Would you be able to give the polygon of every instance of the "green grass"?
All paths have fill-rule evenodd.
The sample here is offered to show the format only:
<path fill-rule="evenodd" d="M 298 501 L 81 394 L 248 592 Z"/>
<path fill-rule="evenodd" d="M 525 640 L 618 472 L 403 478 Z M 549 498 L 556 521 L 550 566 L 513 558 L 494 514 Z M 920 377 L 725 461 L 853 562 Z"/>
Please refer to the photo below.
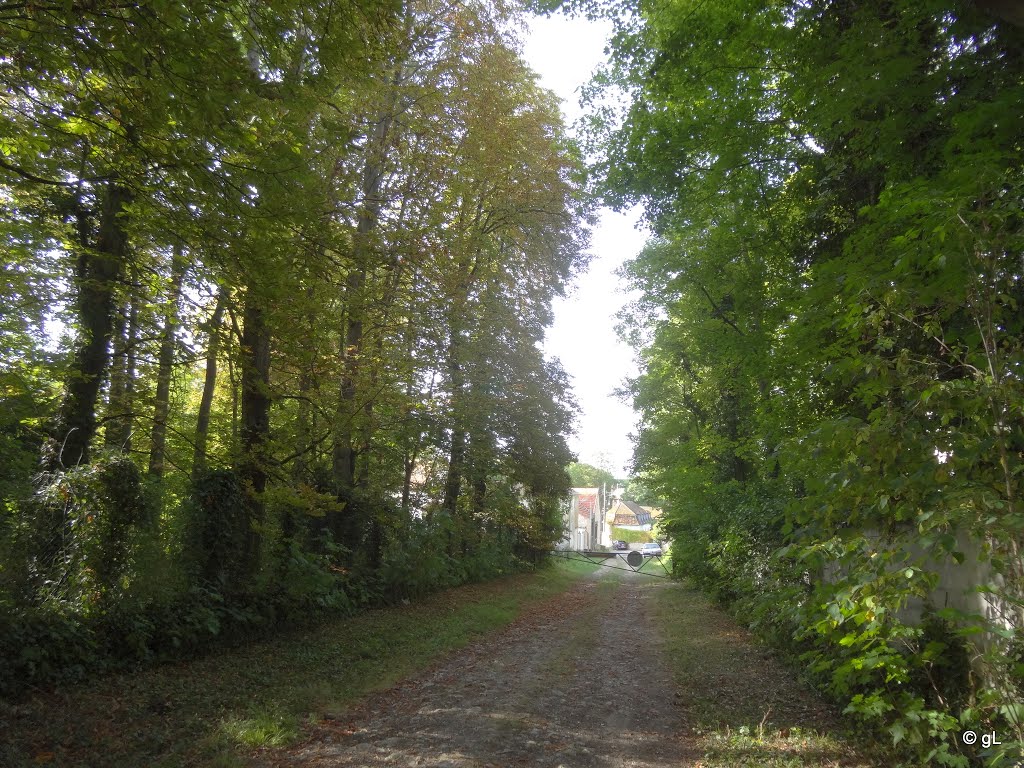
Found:
<path fill-rule="evenodd" d="M 666 552 L 660 559 L 650 558 L 643 566 L 641 573 L 658 576 L 671 576 L 671 571 L 672 565 L 670 552 Z"/>
<path fill-rule="evenodd" d="M 231 742 L 250 747 L 275 747 L 284 746 L 294 741 L 299 733 L 299 721 L 294 715 L 271 709 L 261 711 L 252 711 L 249 717 L 230 717 L 223 721 L 221 731 Z"/>
<path fill-rule="evenodd" d="M 612 526 L 612 539 L 616 539 L 624 541 L 628 543 L 646 543 L 654 541 L 650 532 L 623 528 Z"/>
<path fill-rule="evenodd" d="M 386 688 L 433 663 L 447 653 L 510 623 L 525 609 L 563 591 L 596 566 L 584 563 L 558 561 L 543 571 L 445 591 L 410 605 L 370 611 L 354 618 L 335 621 L 310 631 L 298 631 L 244 648 L 220 652 L 198 660 L 109 677 L 61 691 L 40 693 L 17 705 L 0 702 L 0 765 L 16 768 L 41 765 L 82 766 L 120 765 L 233 767 L 243 765 L 254 748 L 285 746 L 300 737 L 304 726 L 339 714 L 355 701 L 376 690 Z"/>
<path fill-rule="evenodd" d="M 797 677 L 735 622 L 700 593 L 679 584 L 663 582 L 644 587 L 652 590 L 653 615 L 678 684 L 679 703 L 704 755 L 700 768 L 833 768 L 840 765 L 849 768 L 874 765 L 844 734 L 842 723 L 831 707 L 798 681 Z"/>

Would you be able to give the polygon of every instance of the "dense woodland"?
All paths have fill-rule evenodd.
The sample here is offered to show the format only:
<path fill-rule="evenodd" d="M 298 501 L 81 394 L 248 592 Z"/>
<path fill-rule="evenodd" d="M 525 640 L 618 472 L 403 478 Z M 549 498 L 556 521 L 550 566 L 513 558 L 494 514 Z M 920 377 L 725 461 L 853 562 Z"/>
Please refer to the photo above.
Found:
<path fill-rule="evenodd" d="M 141 660 L 180 655 L 275 628 L 500 573 L 531 563 L 560 536 L 560 504 L 572 483 L 612 483 L 611 474 L 576 464 L 565 445 L 574 409 L 565 374 L 539 352 L 552 301 L 584 266 L 591 201 L 644 206 L 654 238 L 623 270 L 641 299 L 623 313 L 623 333 L 639 351 L 642 372 L 629 386 L 640 416 L 634 494 L 662 505 L 675 570 L 736 608 L 761 634 L 787 649 L 853 718 L 923 764 L 1012 766 L 1024 742 L 1024 380 L 1024 166 L 1024 14 L 999 0 L 539 2 L 614 21 L 609 61 L 589 86 L 581 149 L 566 137 L 555 97 L 540 89 L 518 53 L 519 6 L 484 2 L 158 2 L 7 3 L 0 5 L 0 244 L 4 257 L 0 335 L 0 694 Z M 966 745 L 958 735 L 966 726 L 998 732 L 1002 746 Z"/>
<path fill-rule="evenodd" d="M 1024 16 L 1013 3 L 926 0 L 726 2 L 643 2 L 629 12 L 579 2 L 589 13 L 610 15 L 618 24 L 609 62 L 592 84 L 590 138 L 600 153 L 600 190 L 612 205 L 642 203 L 655 236 L 624 272 L 641 297 L 623 316 L 625 335 L 641 350 L 642 373 L 630 386 L 642 420 L 634 467 L 664 500 L 675 568 L 735 607 L 762 632 L 785 646 L 852 715 L 928 765 L 1017 765 L 1024 733 L 1024 511 L 1021 500 L 1024 465 L 1024 216 Z M 997 732 L 1001 747 L 967 746 L 959 735 L 968 726 Z"/>
<path fill-rule="evenodd" d="M 3 253 L 3 301 L 0 310 L 0 693 L 123 663 L 185 653 L 266 630 L 503 572 L 534 562 L 561 534 L 560 503 L 569 486 L 567 438 L 574 408 L 562 370 L 539 352 L 552 301 L 585 262 L 587 211 L 580 157 L 565 134 L 556 97 L 539 88 L 519 54 L 520 9 L 490 2 L 161 2 L 6 3 L 0 6 L 0 242 Z"/>

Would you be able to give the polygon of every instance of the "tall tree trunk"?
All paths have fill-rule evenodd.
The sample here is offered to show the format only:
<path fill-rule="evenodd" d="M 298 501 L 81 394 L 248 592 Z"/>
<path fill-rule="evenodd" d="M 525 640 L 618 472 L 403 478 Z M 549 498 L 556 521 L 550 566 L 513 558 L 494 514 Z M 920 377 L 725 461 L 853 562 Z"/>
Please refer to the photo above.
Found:
<path fill-rule="evenodd" d="M 296 419 L 296 432 L 297 452 L 292 471 L 292 479 L 296 484 L 308 482 L 309 478 L 309 454 L 312 449 L 313 437 L 312 414 L 309 399 L 309 394 L 313 389 L 314 381 L 313 374 L 308 368 L 301 373 L 299 378 L 298 405 L 298 411 Z"/>
<path fill-rule="evenodd" d="M 484 514 L 485 510 L 486 486 L 486 481 L 482 473 L 476 475 L 473 482 L 472 509 L 474 516 L 478 518 Z"/>
<path fill-rule="evenodd" d="M 371 235 L 378 225 L 382 202 L 381 198 L 389 136 L 394 117 L 393 108 L 376 123 L 370 138 L 361 183 L 362 204 L 358 217 L 353 247 L 353 265 L 345 280 L 346 317 L 340 343 L 341 349 L 342 371 L 332 457 L 334 482 L 339 495 L 348 497 L 349 505 L 341 512 L 331 513 L 330 528 L 337 541 L 348 539 L 346 528 L 352 528 L 345 521 L 357 513 L 350 508 L 356 473 L 357 452 L 354 442 L 358 371 L 363 342 L 364 291 L 371 253 Z"/>
<path fill-rule="evenodd" d="M 239 471 L 251 494 L 252 523 L 247 552 L 251 572 L 257 569 L 260 543 L 258 525 L 262 522 L 264 507 L 262 496 L 267 484 L 267 446 L 269 435 L 269 420 L 271 401 L 269 389 L 270 384 L 271 340 L 264 311 L 258 299 L 250 287 L 246 294 L 243 312 L 243 324 L 241 344 L 241 374 L 240 437 L 242 453 Z"/>
<path fill-rule="evenodd" d="M 126 454 L 132 450 L 132 439 L 134 428 L 134 398 L 136 383 L 137 357 L 139 334 L 139 299 L 132 299 L 129 313 L 127 346 L 125 360 L 125 375 L 123 397 L 124 408 L 121 426 L 123 433 L 123 438 L 121 442 L 121 448 Z"/>
<path fill-rule="evenodd" d="M 343 369 L 337 413 L 337 422 L 333 453 L 333 474 L 339 493 L 349 490 L 354 486 L 356 455 L 353 440 L 357 386 L 356 379 L 359 353 L 362 341 L 362 327 L 361 310 L 355 306 L 357 293 L 363 289 L 365 274 L 358 268 L 346 280 L 346 294 L 348 298 L 347 318 L 342 339 L 341 361 Z"/>
<path fill-rule="evenodd" d="M 457 424 L 453 431 L 442 507 L 454 516 L 457 511 L 457 504 L 461 491 L 462 474 L 465 456 L 466 436 Z"/>
<path fill-rule="evenodd" d="M 404 513 L 409 514 L 411 495 L 411 484 L 412 478 L 415 468 L 415 464 L 417 455 L 416 452 L 406 452 L 403 457 L 403 467 L 404 471 L 401 495 L 401 507 Z"/>
<path fill-rule="evenodd" d="M 407 514 L 410 510 L 412 478 L 415 472 L 416 464 L 422 445 L 423 433 L 421 424 L 417 418 L 414 422 L 417 426 L 415 438 L 407 437 L 405 441 L 403 455 L 403 468 L 404 472 L 401 499 L 402 509 Z M 410 361 L 414 359 L 414 351 L 417 341 L 417 337 L 411 316 L 405 321 L 405 359 Z M 405 383 L 405 393 L 407 401 L 411 404 L 418 393 L 415 373 L 410 370 L 408 378 Z M 433 398 L 436 375 L 432 377 L 424 400 L 429 403 Z"/>
<path fill-rule="evenodd" d="M 206 451 L 210 417 L 217 376 L 217 360 L 220 343 L 220 330 L 225 304 L 225 292 L 223 288 L 219 291 L 214 311 L 207 324 L 209 336 L 207 348 L 205 377 L 203 390 L 197 418 L 192 473 L 194 480 L 206 466 Z"/>
<path fill-rule="evenodd" d="M 295 484 L 307 483 L 310 479 L 309 465 L 310 453 L 314 450 L 313 441 L 314 426 L 313 421 L 313 412 L 310 401 L 310 394 L 317 387 L 315 355 L 310 354 L 300 357 L 301 370 L 298 385 L 298 410 L 296 420 L 296 455 L 292 470 L 292 479 Z M 310 338 L 315 338 L 317 318 L 314 312 L 310 311 L 306 318 L 306 329 Z M 316 297 L 312 278 L 304 293 L 307 306 L 313 306 Z M 319 256 L 323 256 L 324 250 L 322 246 L 319 250 Z"/>
<path fill-rule="evenodd" d="M 128 370 L 129 327 L 130 300 L 115 309 L 114 325 L 112 335 L 113 340 L 104 434 L 104 446 L 109 449 L 124 449 L 124 443 L 127 436 L 124 426 L 126 406 L 126 397 Z"/>
<path fill-rule="evenodd" d="M 466 453 L 466 435 L 463 422 L 464 394 L 464 378 L 460 360 L 461 348 L 458 330 L 453 320 L 451 323 L 448 362 L 452 402 L 452 433 L 447 475 L 442 507 L 455 517 L 459 497 L 461 493 L 461 485 Z"/>
<path fill-rule="evenodd" d="M 91 248 L 84 242 L 78 257 L 75 279 L 77 290 L 77 312 L 79 327 L 79 342 L 66 380 L 64 395 L 43 453 L 42 470 L 51 472 L 88 461 L 90 444 L 96 430 L 96 407 L 101 384 L 109 368 L 108 348 L 113 329 L 114 295 L 116 285 L 122 278 L 128 247 L 127 236 L 119 216 L 133 196 L 124 188 L 112 183 L 104 194 L 95 246 Z"/>
<path fill-rule="evenodd" d="M 373 194 L 373 203 L 365 206 L 359 217 L 353 253 L 353 267 L 346 278 L 346 319 L 341 339 L 342 376 L 337 414 L 338 419 L 333 454 L 333 468 L 336 483 L 340 489 L 349 489 L 354 485 L 356 456 L 353 424 L 356 410 L 357 376 L 363 342 L 363 321 L 364 303 L 361 295 L 365 287 L 370 235 L 377 225 L 380 207 L 379 197 L 382 174 L 378 167 L 364 175 L 364 195 Z"/>
<path fill-rule="evenodd" d="M 154 409 L 154 416 L 151 434 L 151 449 L 148 470 L 149 475 L 160 478 L 164 470 L 167 424 L 171 378 L 174 360 L 175 335 L 177 330 L 178 306 L 186 265 L 183 250 L 180 245 L 175 247 L 171 262 L 170 289 L 169 300 L 165 317 L 158 359 L 157 386 Z"/>

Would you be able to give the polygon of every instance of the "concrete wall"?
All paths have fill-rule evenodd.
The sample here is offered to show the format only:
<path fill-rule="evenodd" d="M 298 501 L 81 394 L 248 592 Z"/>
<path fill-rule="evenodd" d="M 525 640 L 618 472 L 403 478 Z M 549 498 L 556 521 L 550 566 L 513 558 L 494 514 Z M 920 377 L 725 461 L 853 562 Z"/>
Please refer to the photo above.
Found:
<path fill-rule="evenodd" d="M 920 621 L 928 605 L 936 609 L 951 608 L 970 614 L 982 616 L 989 625 L 1006 629 L 1024 626 L 1024 618 L 1020 609 L 1001 599 L 986 588 L 999 592 L 1006 586 L 1003 578 L 993 570 L 986 552 L 986 543 L 961 530 L 957 535 L 957 550 L 965 556 L 960 564 L 943 550 L 929 549 L 913 541 L 906 544 L 907 564 L 918 566 L 937 575 L 937 584 L 925 598 L 911 598 L 897 614 L 899 620 L 913 625 Z M 1000 640 L 994 633 L 979 633 L 970 639 L 979 653 L 984 651 Z M 826 567 L 823 577 L 826 581 L 834 580 L 841 571 L 840 566 Z M 879 549 L 890 549 L 892 544 L 879 540 Z"/>
<path fill-rule="evenodd" d="M 1006 586 L 1003 577 L 994 571 L 988 559 L 983 542 L 962 531 L 957 534 L 957 550 L 963 553 L 964 557 L 962 564 L 944 553 L 934 553 L 912 542 L 908 548 L 908 554 L 915 560 L 920 559 L 924 568 L 938 574 L 938 583 L 926 599 L 914 598 L 909 603 L 899 617 L 912 622 L 919 620 L 925 607 L 929 603 L 937 609 L 948 607 L 983 616 L 992 625 L 1008 629 L 1021 625 L 1021 612 L 984 588 L 1000 591 Z"/>

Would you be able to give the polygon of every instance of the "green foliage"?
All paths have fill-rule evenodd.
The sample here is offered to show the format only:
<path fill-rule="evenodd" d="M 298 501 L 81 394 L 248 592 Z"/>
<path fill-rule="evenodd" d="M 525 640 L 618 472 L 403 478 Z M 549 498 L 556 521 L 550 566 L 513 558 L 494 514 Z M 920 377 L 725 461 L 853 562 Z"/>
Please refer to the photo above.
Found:
<path fill-rule="evenodd" d="M 650 532 L 620 528 L 621 527 L 613 526 L 611 536 L 613 540 L 620 540 L 629 543 L 646 543 L 654 541 Z"/>
<path fill-rule="evenodd" d="M 1008 675 L 1012 686 L 1016 693 L 1024 699 L 1024 634 L 1018 628 L 1011 638 L 1005 655 Z"/>
<path fill-rule="evenodd" d="M 12 361 L 0 367 L 0 456 L 5 457 L 0 470 L 0 520 L 8 521 L 14 513 L 19 500 L 31 495 L 30 479 L 37 463 L 42 446 L 41 424 L 49 414 L 48 400 L 50 383 L 46 379 L 46 368 Z"/>
<path fill-rule="evenodd" d="M 27 684 L 57 680 L 74 680 L 82 678 L 97 658 L 97 642 L 80 624 L 69 621 L 57 610 L 16 610 L 3 607 L 0 612 L 0 695 L 7 697 L 20 693 Z"/>
<path fill-rule="evenodd" d="M 234 590 L 245 586 L 246 577 L 252 574 L 252 552 L 253 520 L 252 503 L 248 493 L 237 473 L 231 470 L 212 470 L 196 478 L 191 496 L 191 529 L 186 552 L 195 557 L 201 581 L 219 589 Z"/>
<path fill-rule="evenodd" d="M 599 487 L 603 485 L 610 489 L 616 486 L 616 480 L 611 472 L 588 464 L 575 462 L 568 465 L 566 470 L 571 480 L 573 487 Z"/>
<path fill-rule="evenodd" d="M 28 507 L 36 521 L 30 538 L 36 539 L 57 532 L 61 539 L 42 548 L 56 553 L 55 562 L 38 564 L 39 576 L 44 579 L 44 587 L 51 596 L 59 600 L 82 601 L 87 605 L 94 605 L 104 600 L 115 599 L 128 588 L 132 560 L 148 534 L 152 535 L 154 520 L 154 505 L 146 492 L 138 469 L 129 458 L 113 455 L 73 469 L 47 477 Z"/>
<path fill-rule="evenodd" d="M 642 478 L 631 478 L 626 481 L 623 496 L 623 500 L 628 501 L 632 501 L 642 506 L 648 506 L 658 508 L 664 507 L 665 500 L 658 495 Z"/>
<path fill-rule="evenodd" d="M 675 569 L 739 609 L 767 634 L 803 656 L 818 679 L 857 717 L 923 764 L 1005 763 L 1024 742 L 1024 731 L 1011 720 L 1019 696 L 1007 679 L 1007 635 L 1019 631 L 1024 583 L 1020 510 L 1024 391 L 1018 372 L 1024 356 L 1020 272 L 1021 29 L 966 3 L 741 2 L 655 4 L 620 22 L 603 82 L 625 89 L 632 100 L 621 122 L 593 123 L 591 137 L 603 152 L 600 189 L 613 204 L 643 202 L 656 237 L 624 270 L 641 297 L 625 314 L 625 334 L 642 348 L 643 371 L 631 387 L 642 423 L 634 466 L 663 498 Z M 1002 730 L 1008 747 L 981 755 L 956 737 L 967 726 Z M 916 613 L 929 602 L 952 607 L 918 621 Z"/>
<path fill-rule="evenodd" d="M 0 39 L 18 53 L 0 59 L 0 247 L 6 301 L 0 311 L 0 609 L 9 613 L 0 642 L 14 653 L 4 692 L 138 661 L 181 656 L 292 624 L 536 566 L 559 536 L 574 406 L 564 370 L 540 352 L 553 301 L 584 265 L 589 209 L 580 149 L 567 137 L 556 98 L 540 87 L 517 51 L 517 6 L 484 2 L 400 4 L 357 0 L 343 6 L 291 0 L 238 12 L 234 6 L 161 3 L 104 9 L 15 4 L 1 13 Z M 22 659 L 21 642 L 39 647 Z"/>

